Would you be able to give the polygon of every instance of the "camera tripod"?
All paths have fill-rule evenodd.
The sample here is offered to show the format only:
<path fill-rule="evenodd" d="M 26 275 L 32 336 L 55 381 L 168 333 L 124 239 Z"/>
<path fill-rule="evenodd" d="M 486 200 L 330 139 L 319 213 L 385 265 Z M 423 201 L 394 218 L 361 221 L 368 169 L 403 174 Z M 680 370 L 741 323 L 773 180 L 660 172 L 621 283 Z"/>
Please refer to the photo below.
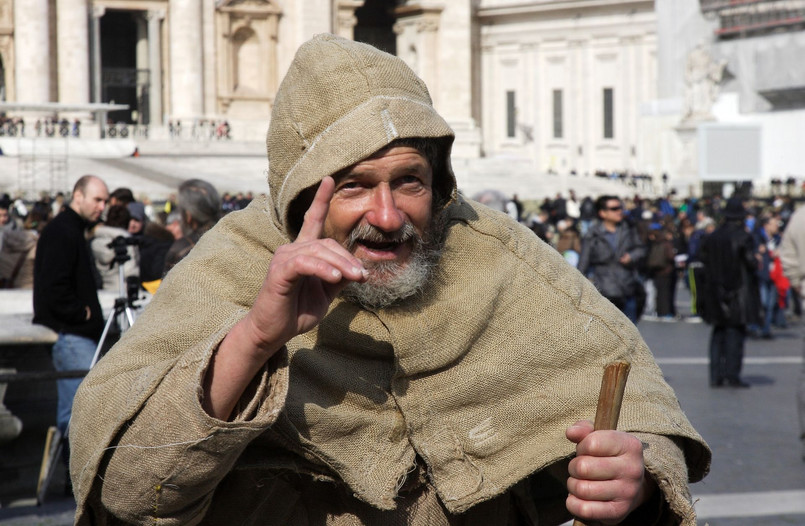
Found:
<path fill-rule="evenodd" d="M 115 249 L 115 256 L 110 266 L 118 265 L 118 277 L 119 293 L 109 314 L 92 359 L 88 367 L 90 371 L 102 356 L 105 344 L 111 328 L 116 324 L 120 328 L 120 335 L 134 324 L 134 310 L 140 284 L 127 281 L 122 264 L 131 259 L 127 252 L 126 246 L 133 243 L 128 239 L 118 235 L 107 247 Z M 69 421 L 63 434 L 54 426 L 49 426 L 37 487 L 36 502 L 40 506 L 44 503 L 45 497 L 65 447 L 67 447 L 70 425 Z"/>

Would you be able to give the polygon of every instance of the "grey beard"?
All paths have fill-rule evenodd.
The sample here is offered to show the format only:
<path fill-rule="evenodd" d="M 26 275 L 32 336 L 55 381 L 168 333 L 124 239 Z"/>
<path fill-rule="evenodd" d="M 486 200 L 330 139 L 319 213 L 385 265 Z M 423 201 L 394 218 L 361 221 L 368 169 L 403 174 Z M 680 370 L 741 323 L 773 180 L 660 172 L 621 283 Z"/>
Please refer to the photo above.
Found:
<path fill-rule="evenodd" d="M 424 238 L 418 234 L 413 226 L 407 222 L 399 231 L 387 233 L 370 225 L 358 225 L 350 234 L 345 244 L 347 249 L 351 252 L 356 242 L 361 239 L 377 242 L 404 242 L 410 240 L 414 243 L 408 261 L 403 263 L 389 262 L 363 263 L 369 272 L 369 279 L 365 283 L 351 282 L 341 293 L 342 297 L 367 309 L 379 309 L 391 306 L 420 292 L 428 281 L 438 263 L 443 247 L 443 222 L 440 216 L 434 218 L 429 225 Z"/>

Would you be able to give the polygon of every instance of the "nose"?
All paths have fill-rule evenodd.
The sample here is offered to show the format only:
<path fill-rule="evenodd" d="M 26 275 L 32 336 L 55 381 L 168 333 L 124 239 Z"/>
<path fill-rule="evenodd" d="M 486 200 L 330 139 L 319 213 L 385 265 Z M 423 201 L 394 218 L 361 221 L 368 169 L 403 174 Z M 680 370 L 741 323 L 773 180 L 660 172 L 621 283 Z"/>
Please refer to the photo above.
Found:
<path fill-rule="evenodd" d="M 405 218 L 403 214 L 397 207 L 393 192 L 388 184 L 380 184 L 373 189 L 372 201 L 370 209 L 366 216 L 368 223 L 386 232 L 394 232 L 400 229 L 405 223 Z"/>

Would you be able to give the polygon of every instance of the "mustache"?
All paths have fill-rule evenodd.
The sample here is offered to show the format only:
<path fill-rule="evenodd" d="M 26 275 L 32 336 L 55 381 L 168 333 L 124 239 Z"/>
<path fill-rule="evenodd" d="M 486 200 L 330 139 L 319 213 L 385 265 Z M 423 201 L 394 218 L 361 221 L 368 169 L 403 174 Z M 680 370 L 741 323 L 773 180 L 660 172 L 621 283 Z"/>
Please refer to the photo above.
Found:
<path fill-rule="evenodd" d="M 401 228 L 393 232 L 386 232 L 370 224 L 360 224 L 351 231 L 345 243 L 347 249 L 352 250 L 357 242 L 361 240 L 376 243 L 403 243 L 413 239 L 420 240 L 420 237 L 411 223 L 406 221 Z"/>

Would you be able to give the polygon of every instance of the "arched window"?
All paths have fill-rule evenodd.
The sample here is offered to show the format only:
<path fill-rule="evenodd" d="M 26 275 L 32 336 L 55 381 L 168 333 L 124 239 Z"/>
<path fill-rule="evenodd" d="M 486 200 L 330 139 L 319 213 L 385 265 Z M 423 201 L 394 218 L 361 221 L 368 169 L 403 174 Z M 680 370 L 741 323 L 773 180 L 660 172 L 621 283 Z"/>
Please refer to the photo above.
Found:
<path fill-rule="evenodd" d="M 256 92 L 261 89 L 259 77 L 261 69 L 259 59 L 259 44 L 257 36 L 251 28 L 245 27 L 238 29 L 232 39 L 234 78 L 233 92 Z"/>

